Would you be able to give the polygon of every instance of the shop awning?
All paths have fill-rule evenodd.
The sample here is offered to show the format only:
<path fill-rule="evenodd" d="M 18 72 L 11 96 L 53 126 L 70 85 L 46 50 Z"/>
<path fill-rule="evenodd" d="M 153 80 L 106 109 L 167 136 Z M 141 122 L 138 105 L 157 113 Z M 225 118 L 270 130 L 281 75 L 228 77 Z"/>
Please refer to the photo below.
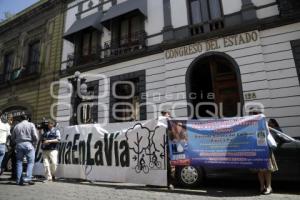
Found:
<path fill-rule="evenodd" d="M 129 0 L 122 3 L 112 6 L 104 15 L 101 21 L 102 25 L 109 29 L 110 29 L 110 24 L 109 22 L 113 19 L 121 16 L 128 13 L 133 12 L 138 12 L 144 16 L 147 17 L 147 0 Z"/>
<path fill-rule="evenodd" d="M 97 12 L 81 19 L 75 21 L 63 36 L 66 40 L 68 40 L 72 42 L 74 41 L 74 34 L 76 34 L 78 32 L 91 27 L 100 31 L 102 30 L 101 19 L 103 15 L 102 12 Z"/>

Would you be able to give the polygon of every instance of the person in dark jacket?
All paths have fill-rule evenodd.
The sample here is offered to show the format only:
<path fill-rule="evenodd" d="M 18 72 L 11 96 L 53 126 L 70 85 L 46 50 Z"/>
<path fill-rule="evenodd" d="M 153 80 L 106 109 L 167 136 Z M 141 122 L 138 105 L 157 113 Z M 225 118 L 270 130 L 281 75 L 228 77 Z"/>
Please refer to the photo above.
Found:
<path fill-rule="evenodd" d="M 281 132 L 282 132 L 281 128 L 280 128 L 279 124 L 275 119 L 271 118 L 270 120 L 269 118 L 268 125 L 268 126 L 277 130 Z"/>
<path fill-rule="evenodd" d="M 55 174 L 57 166 L 58 154 L 58 142 L 59 144 L 61 138 L 60 131 L 55 126 L 55 122 L 51 120 L 49 120 L 48 125 L 48 131 L 44 132 L 41 139 L 42 141 L 42 145 L 41 147 L 43 151 L 43 162 L 45 170 L 45 178 L 46 178 L 45 182 L 47 181 L 51 181 L 55 179 Z"/>

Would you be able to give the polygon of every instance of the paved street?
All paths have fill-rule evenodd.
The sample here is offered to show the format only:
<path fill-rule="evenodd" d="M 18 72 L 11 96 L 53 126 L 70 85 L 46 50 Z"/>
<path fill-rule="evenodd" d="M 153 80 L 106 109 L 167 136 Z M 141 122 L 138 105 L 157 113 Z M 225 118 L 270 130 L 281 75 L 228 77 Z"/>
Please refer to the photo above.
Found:
<path fill-rule="evenodd" d="M 141 185 L 127 184 L 118 183 L 118 184 L 96 182 L 92 184 L 87 182 L 60 181 L 49 183 L 36 182 L 36 184 L 32 186 L 18 186 L 8 179 L 7 173 L 6 175 L 0 177 L 0 199 L 3 200 L 35 200 L 46 199 L 75 200 L 108 199 L 117 199 L 115 200 L 128 199 L 132 200 L 139 199 L 164 199 L 168 200 L 185 199 L 194 199 L 236 199 L 285 199 L 299 199 L 300 197 L 299 182 L 297 185 L 289 183 L 279 184 L 280 183 L 274 184 L 275 193 L 267 196 L 261 196 L 257 195 L 255 182 L 241 182 L 216 181 L 214 180 L 198 189 L 190 190 L 174 188 L 176 189 L 173 191 L 169 191 L 165 188 L 146 187 Z"/>

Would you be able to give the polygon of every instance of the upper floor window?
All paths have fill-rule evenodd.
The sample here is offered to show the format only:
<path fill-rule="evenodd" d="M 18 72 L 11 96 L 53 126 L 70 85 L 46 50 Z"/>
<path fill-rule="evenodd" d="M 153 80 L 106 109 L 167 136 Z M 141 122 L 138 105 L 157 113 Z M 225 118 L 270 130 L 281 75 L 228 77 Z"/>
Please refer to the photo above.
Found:
<path fill-rule="evenodd" d="M 119 56 L 127 54 L 136 52 L 138 50 L 144 49 L 146 45 L 146 34 L 144 30 L 144 18 L 139 15 L 134 15 L 134 12 L 124 16 L 114 21 L 111 25 L 111 31 L 112 37 L 111 41 L 108 41 L 104 43 L 105 57 L 112 56 Z"/>
<path fill-rule="evenodd" d="M 10 76 L 13 69 L 14 63 L 14 54 L 15 53 L 11 52 L 4 55 L 4 68 L 2 72 L 1 81 L 8 80 L 10 80 Z"/>
<path fill-rule="evenodd" d="M 80 64 L 84 64 L 95 60 L 96 58 L 97 60 L 97 56 L 99 45 L 98 46 L 99 42 L 99 33 L 97 30 L 91 29 L 93 30 L 89 29 L 88 30 L 82 31 L 79 35 L 78 41 L 76 41 L 75 46 L 77 52 L 75 56 L 76 56 L 77 60 L 77 65 Z"/>
<path fill-rule="evenodd" d="M 199 33 L 209 32 L 218 29 L 223 28 L 222 16 L 223 16 L 222 12 L 222 8 L 221 1 L 219 0 L 189 0 L 189 6 L 190 20 L 192 25 L 200 25 L 197 27 L 193 27 L 191 31 L 192 31 L 192 35 L 201 34 Z"/>
<path fill-rule="evenodd" d="M 277 0 L 280 12 L 280 15 L 284 17 L 291 17 L 295 18 L 295 16 L 300 14 L 300 1 L 298 0 Z"/>
<path fill-rule="evenodd" d="M 97 53 L 97 39 L 98 41 L 97 31 L 93 31 L 91 32 L 87 32 L 83 33 L 82 38 L 82 50 L 81 55 L 84 56 L 89 56 Z"/>
<path fill-rule="evenodd" d="M 197 24 L 203 22 L 201 13 L 200 9 L 200 7 L 201 9 L 199 0 L 191 0 L 190 3 L 190 8 L 191 20 L 192 24 Z"/>
<path fill-rule="evenodd" d="M 120 23 L 120 34 L 118 35 L 120 39 L 120 46 L 127 45 L 129 45 L 137 43 L 139 39 L 139 33 L 144 30 L 143 25 L 143 20 L 138 16 L 132 16 L 122 20 Z"/>
<path fill-rule="evenodd" d="M 107 29 L 111 32 L 111 40 L 104 43 L 104 57 L 116 56 L 120 56 L 137 53 L 139 51 L 145 49 L 146 45 L 146 34 L 144 24 L 145 20 L 148 16 L 147 11 L 148 0 L 132 0 L 128 1 L 124 1 L 116 5 L 111 7 L 106 11 L 101 20 L 101 24 Z"/>
<path fill-rule="evenodd" d="M 193 24 L 202 23 L 211 20 L 217 19 L 222 17 L 221 5 L 220 0 L 190 0 L 190 10 L 191 20 Z"/>
<path fill-rule="evenodd" d="M 89 63 L 90 62 L 95 61 L 99 58 L 100 42 L 101 34 L 102 30 L 101 19 L 104 14 L 100 11 L 83 17 L 78 13 L 78 19 L 70 26 L 68 30 L 64 33 L 63 38 L 74 44 L 75 50 L 74 48 L 74 53 L 69 54 L 67 60 L 67 68 L 71 67 Z"/>
<path fill-rule="evenodd" d="M 217 19 L 222 17 L 222 13 L 221 4 L 220 0 L 208 0 L 207 3 L 208 1 L 209 11 L 209 15 L 210 19 Z"/>
<path fill-rule="evenodd" d="M 35 42 L 35 43 L 30 44 L 29 49 L 29 64 L 31 64 L 38 63 L 40 58 L 40 47 L 39 42 Z"/>
<path fill-rule="evenodd" d="M 29 46 L 29 56 L 28 63 L 29 67 L 34 66 L 35 66 L 39 63 L 40 57 L 40 43 L 38 40 L 37 42 L 31 43 Z"/>

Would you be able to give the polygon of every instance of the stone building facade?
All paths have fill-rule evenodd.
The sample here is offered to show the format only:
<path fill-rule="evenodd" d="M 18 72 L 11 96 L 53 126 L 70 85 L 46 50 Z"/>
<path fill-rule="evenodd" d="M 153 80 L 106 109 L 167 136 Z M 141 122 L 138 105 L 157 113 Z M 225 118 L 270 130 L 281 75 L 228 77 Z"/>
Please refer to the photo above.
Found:
<path fill-rule="evenodd" d="M 50 86 L 53 81 L 58 80 L 60 66 L 64 15 L 64 1 L 52 0 L 41 0 L 12 17 L 0 23 L 0 108 L 5 113 L 12 113 L 17 122 L 21 114 L 26 112 L 33 122 L 40 122 L 44 117 L 47 118 L 51 117 L 51 104 L 56 101 L 50 94 Z M 54 110 L 53 115 L 57 114 Z"/>
<path fill-rule="evenodd" d="M 209 0 L 100 0 L 77 0 L 69 3 L 66 10 L 59 96 L 57 111 L 58 120 L 65 126 L 74 124 L 72 118 L 78 116 L 85 123 L 109 123 L 149 119 L 157 117 L 163 106 L 170 107 L 174 117 L 188 118 L 234 116 L 247 115 L 249 110 L 253 108 L 262 110 L 268 118 L 277 118 L 284 132 L 292 136 L 300 136 L 300 96 L 299 73 L 300 9 L 299 0 Z M 78 98 L 76 93 L 84 82 L 89 97 Z M 81 83 L 73 91 L 67 83 Z M 81 75 L 72 76 L 76 71 L 80 71 Z"/>

